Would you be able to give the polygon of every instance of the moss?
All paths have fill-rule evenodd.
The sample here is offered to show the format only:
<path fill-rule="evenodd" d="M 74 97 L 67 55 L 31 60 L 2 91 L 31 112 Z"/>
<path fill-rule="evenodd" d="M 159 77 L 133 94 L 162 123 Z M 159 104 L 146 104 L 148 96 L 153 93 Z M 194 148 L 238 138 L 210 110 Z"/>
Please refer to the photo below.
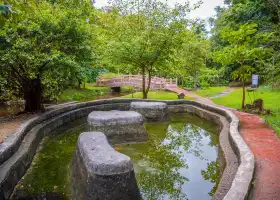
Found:
<path fill-rule="evenodd" d="M 64 134 L 54 138 L 50 137 L 45 138 L 42 145 L 43 147 L 40 151 L 35 157 L 30 168 L 17 186 L 18 189 L 23 190 L 26 196 L 34 196 L 39 195 L 45 193 L 58 193 L 62 195 L 67 199 L 71 199 L 70 190 L 70 181 L 69 177 L 70 173 L 70 169 L 69 167 L 79 134 L 85 130 L 87 126 L 79 126 Z"/>

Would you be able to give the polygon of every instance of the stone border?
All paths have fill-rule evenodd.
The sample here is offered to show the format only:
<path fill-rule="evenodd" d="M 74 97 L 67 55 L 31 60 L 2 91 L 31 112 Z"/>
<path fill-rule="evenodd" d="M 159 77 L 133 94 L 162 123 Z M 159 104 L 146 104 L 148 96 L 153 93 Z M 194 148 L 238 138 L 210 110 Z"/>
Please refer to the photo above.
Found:
<path fill-rule="evenodd" d="M 44 136 L 45 136 L 53 130 L 64 124 L 84 116 L 95 110 L 111 110 L 115 109 L 124 110 L 129 110 L 130 103 L 133 101 L 152 101 L 154 100 L 131 99 L 111 99 L 109 100 L 101 100 L 67 105 L 64 107 L 53 110 L 31 119 L 21 125 L 17 132 L 8 137 L 0 146 L 0 198 L 8 199 L 11 194 L 14 187 L 24 174 L 30 165 L 35 154 L 38 146 Z M 227 193 L 223 199 L 226 200 L 246 199 L 250 188 L 254 170 L 254 156 L 249 148 L 239 133 L 238 129 L 239 125 L 239 120 L 232 112 L 222 108 L 194 101 L 182 100 L 176 100 L 174 101 L 158 101 L 167 103 L 168 106 L 185 104 L 187 105 L 194 106 L 224 116 L 230 124 L 229 133 L 229 138 L 231 147 L 235 152 L 238 158 L 239 164 L 237 171 L 230 187 Z M 226 158 L 227 163 L 230 163 L 227 157 Z"/>

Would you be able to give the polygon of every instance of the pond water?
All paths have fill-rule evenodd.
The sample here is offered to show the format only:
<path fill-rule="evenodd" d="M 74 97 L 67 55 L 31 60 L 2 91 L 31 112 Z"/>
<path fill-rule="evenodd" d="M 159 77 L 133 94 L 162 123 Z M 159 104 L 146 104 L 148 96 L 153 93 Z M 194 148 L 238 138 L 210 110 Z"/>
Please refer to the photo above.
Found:
<path fill-rule="evenodd" d="M 144 200 L 177 199 L 197 199 L 202 200 L 210 199 L 216 190 L 220 177 L 220 170 L 218 158 L 218 140 L 217 127 L 211 123 L 189 114 L 176 114 L 171 117 L 170 121 L 163 123 L 147 123 L 145 126 L 149 134 L 149 140 L 143 143 L 115 145 L 113 141 L 110 141 L 116 150 L 131 157 L 133 162 L 138 184 Z M 86 119 L 81 119 L 57 129 L 53 134 L 45 139 L 39 151 L 36 155 L 31 166 L 16 188 L 14 194 L 14 199 L 18 199 L 21 197 L 48 196 L 48 199 L 71 199 L 69 167 L 78 137 L 80 133 L 89 130 Z"/>

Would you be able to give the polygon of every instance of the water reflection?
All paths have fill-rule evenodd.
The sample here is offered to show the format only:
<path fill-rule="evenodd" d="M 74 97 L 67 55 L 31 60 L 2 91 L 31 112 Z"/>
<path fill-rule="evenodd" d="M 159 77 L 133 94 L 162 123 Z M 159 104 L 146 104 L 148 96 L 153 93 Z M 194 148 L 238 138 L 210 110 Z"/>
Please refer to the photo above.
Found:
<path fill-rule="evenodd" d="M 217 160 L 217 152 L 218 136 L 215 134 L 216 130 L 209 126 L 208 122 L 203 121 L 205 125 L 201 126 L 201 119 L 187 115 L 177 115 L 170 123 L 148 124 L 146 126 L 150 136 L 150 140 L 146 143 L 125 145 L 118 146 L 119 151 L 131 157 L 135 168 L 138 184 L 144 199 L 154 200 L 167 199 L 210 199 L 216 190 L 219 179 L 219 168 Z M 199 123 L 200 127 L 197 125 Z"/>

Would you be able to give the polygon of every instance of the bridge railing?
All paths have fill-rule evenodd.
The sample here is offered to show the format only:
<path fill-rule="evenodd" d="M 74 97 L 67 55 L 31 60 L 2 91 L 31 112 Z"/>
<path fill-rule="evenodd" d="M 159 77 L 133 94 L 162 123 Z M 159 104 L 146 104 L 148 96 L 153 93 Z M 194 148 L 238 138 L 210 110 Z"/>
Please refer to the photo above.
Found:
<path fill-rule="evenodd" d="M 106 86 L 115 87 L 126 86 L 130 85 L 130 86 L 142 88 L 142 78 L 144 78 L 140 75 L 119 75 L 121 76 L 111 77 L 106 78 L 102 77 L 98 78 L 96 83 L 98 87 L 99 86 Z M 167 79 L 155 76 L 151 78 L 151 86 L 150 84 L 151 89 L 163 89 L 167 87 L 177 87 L 177 79 Z M 147 76 L 145 77 L 146 83 L 148 83 L 148 78 Z"/>

